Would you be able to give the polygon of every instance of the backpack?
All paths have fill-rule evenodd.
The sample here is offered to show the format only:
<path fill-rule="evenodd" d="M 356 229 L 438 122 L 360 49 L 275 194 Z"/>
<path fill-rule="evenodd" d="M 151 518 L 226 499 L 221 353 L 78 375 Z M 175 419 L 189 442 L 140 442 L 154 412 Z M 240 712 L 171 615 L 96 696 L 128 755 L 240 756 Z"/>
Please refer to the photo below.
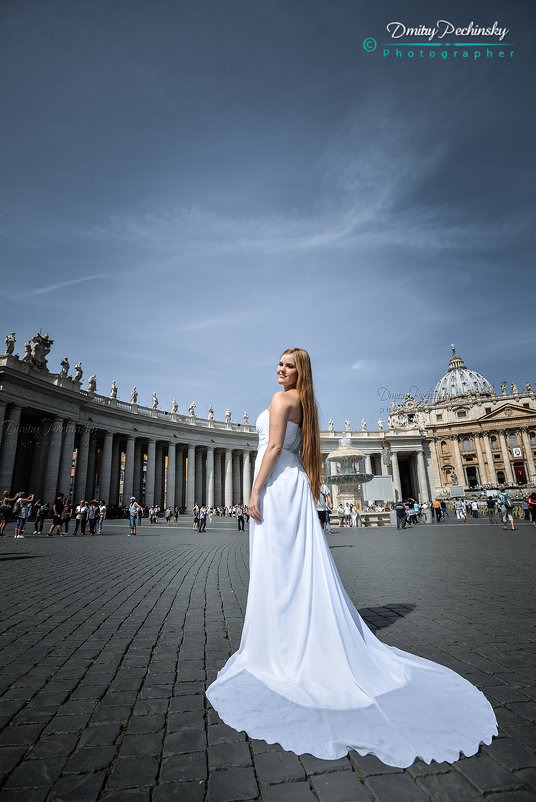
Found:
<path fill-rule="evenodd" d="M 514 505 L 509 495 L 505 495 L 504 498 L 504 505 L 506 509 L 512 509 Z"/>
<path fill-rule="evenodd" d="M 20 511 L 21 508 L 20 499 L 17 499 L 13 507 L 13 513 L 16 514 Z"/>

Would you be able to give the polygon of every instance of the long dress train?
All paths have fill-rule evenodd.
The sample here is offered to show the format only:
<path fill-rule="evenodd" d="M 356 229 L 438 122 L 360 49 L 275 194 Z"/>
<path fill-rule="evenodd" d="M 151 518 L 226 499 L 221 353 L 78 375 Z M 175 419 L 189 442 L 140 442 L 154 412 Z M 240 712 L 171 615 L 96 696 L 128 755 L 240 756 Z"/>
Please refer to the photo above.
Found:
<path fill-rule="evenodd" d="M 321 528 L 307 477 L 300 460 L 301 428 L 288 422 L 283 450 L 261 496 L 262 523 L 250 520 L 250 580 L 245 620 L 239 649 L 229 659 L 205 693 L 222 720 L 237 730 L 299 754 L 309 753 L 323 759 L 337 759 L 353 749 L 363 755 L 372 753 L 388 765 L 405 768 L 418 759 L 450 762 L 477 753 L 481 742 L 488 744 L 497 733 L 496 717 L 487 699 L 476 687 L 448 668 L 382 643 L 373 635 L 359 615 L 342 584 Z M 257 474 L 268 439 L 269 414 L 267 409 L 258 417 L 259 447 L 255 468 Z"/>

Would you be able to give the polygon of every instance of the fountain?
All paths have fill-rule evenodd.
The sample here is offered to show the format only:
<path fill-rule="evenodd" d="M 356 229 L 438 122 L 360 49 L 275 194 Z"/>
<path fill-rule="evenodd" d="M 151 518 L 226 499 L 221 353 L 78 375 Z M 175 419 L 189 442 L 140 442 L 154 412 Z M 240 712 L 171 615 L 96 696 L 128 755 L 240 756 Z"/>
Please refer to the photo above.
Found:
<path fill-rule="evenodd" d="M 327 459 L 336 465 L 336 472 L 326 479 L 340 488 L 335 504 L 343 504 L 348 501 L 358 507 L 360 514 L 363 507 L 362 485 L 372 480 L 374 475 L 363 472 L 363 464 L 364 456 L 363 452 L 352 446 L 350 437 L 344 437 L 339 440 L 339 445 L 337 449 L 329 454 Z"/>

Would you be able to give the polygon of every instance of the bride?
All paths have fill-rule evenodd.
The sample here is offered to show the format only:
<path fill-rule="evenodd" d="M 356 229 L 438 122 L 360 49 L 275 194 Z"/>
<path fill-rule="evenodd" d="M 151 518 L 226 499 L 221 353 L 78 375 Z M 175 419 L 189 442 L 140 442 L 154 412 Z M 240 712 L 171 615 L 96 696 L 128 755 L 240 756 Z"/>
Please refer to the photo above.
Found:
<path fill-rule="evenodd" d="M 388 765 L 405 768 L 418 759 L 454 762 L 463 753 L 466 757 L 477 753 L 481 742 L 489 744 L 498 731 L 492 706 L 477 688 L 450 669 L 380 642 L 367 627 L 344 589 L 319 522 L 315 501 L 319 495 L 322 474 L 317 413 L 309 354 L 301 348 L 290 348 L 282 354 L 277 369 L 277 379 L 282 388 L 258 418 L 259 447 L 255 467 L 255 478 L 248 507 L 250 518 L 250 580 L 247 606 L 240 647 L 227 662 L 205 693 L 222 720 L 236 729 L 299 754 L 309 753 L 323 759 L 337 759 L 353 749 L 363 755 L 372 753 Z"/>

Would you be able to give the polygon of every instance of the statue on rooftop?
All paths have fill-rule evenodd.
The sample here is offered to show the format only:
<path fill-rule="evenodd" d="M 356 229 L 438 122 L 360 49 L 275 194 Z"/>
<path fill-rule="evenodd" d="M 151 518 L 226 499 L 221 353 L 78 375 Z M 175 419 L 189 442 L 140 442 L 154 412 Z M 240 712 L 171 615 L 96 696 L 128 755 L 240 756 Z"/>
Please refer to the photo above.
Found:
<path fill-rule="evenodd" d="M 75 366 L 75 371 L 74 380 L 77 381 L 81 381 L 81 380 L 83 376 L 83 371 L 82 366 L 80 360 Z"/>
<path fill-rule="evenodd" d="M 64 378 L 68 378 L 68 373 L 70 368 L 70 364 L 67 355 L 61 362 L 61 368 L 60 377 Z"/>
<path fill-rule="evenodd" d="M 130 402 L 133 404 L 137 404 L 138 398 L 138 393 L 135 385 L 132 389 L 131 391 Z"/>
<path fill-rule="evenodd" d="M 113 380 L 112 383 L 110 393 L 110 398 L 112 399 L 116 399 L 117 397 L 117 393 L 118 389 L 115 380 Z"/>
<path fill-rule="evenodd" d="M 178 404 L 175 398 L 172 400 L 171 411 L 174 415 L 175 414 L 178 412 Z"/>
<path fill-rule="evenodd" d="M 96 375 L 94 374 L 89 377 L 88 382 L 88 386 L 87 391 L 90 392 L 96 392 Z"/>
<path fill-rule="evenodd" d="M 158 399 L 156 395 L 156 392 L 153 392 L 152 397 L 152 409 L 155 410 L 158 408 L 158 403 L 159 405 Z"/>
<path fill-rule="evenodd" d="M 5 344 L 6 346 L 5 351 L 5 355 L 13 356 L 14 346 L 16 341 L 15 332 L 11 332 L 11 334 L 8 334 L 5 338 Z"/>

